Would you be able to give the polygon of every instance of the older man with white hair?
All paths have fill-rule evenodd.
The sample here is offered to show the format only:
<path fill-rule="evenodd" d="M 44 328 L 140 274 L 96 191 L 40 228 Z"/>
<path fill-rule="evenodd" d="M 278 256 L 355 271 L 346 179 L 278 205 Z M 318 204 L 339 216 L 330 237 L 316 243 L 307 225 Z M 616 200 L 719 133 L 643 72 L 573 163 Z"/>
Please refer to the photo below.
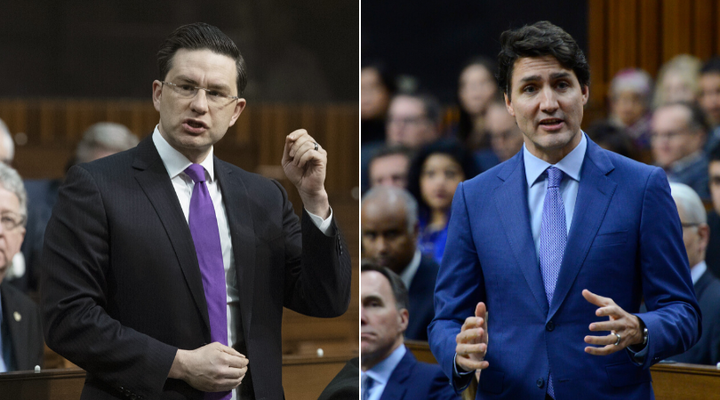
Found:
<path fill-rule="evenodd" d="M 720 281 L 706 268 L 705 257 L 710 232 L 708 227 L 705 209 L 701 200 L 697 193 L 687 185 L 679 183 L 670 183 L 672 197 L 676 203 L 682 227 L 684 244 L 687 252 L 694 287 L 702 316 L 702 335 L 699 341 L 685 353 L 672 357 L 675 361 L 698 364 L 705 364 L 716 365 L 720 360 Z"/>

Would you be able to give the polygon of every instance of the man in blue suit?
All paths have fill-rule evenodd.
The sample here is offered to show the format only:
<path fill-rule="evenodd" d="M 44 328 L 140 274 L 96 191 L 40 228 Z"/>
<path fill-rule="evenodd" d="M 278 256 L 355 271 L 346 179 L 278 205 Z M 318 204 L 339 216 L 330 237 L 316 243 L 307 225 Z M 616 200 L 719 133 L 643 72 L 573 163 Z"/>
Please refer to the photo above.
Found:
<path fill-rule="evenodd" d="M 450 385 L 448 379 L 438 365 L 418 362 L 409 350 L 403 345 L 403 334 L 408 324 L 409 314 L 407 309 L 408 299 L 408 291 L 400 277 L 388 268 L 369 263 L 363 263 L 361 273 L 361 388 L 362 400 L 432 400 L 459 399 Z"/>
<path fill-rule="evenodd" d="M 468 384 L 474 372 L 480 370 L 478 399 L 653 399 L 649 365 L 690 348 L 699 338 L 700 312 L 694 294 L 677 211 L 670 194 L 666 177 L 661 169 L 641 164 L 600 148 L 581 131 L 583 108 L 589 97 L 589 67 L 580 48 L 569 34 L 546 21 L 502 33 L 498 75 L 509 113 L 514 116 L 524 136 L 524 148 L 516 156 L 469 181 L 460 184 L 454 196 L 447 251 L 438 276 L 435 297 L 436 316 L 428 330 L 431 349 L 457 391 Z M 638 313 L 642 297 L 648 306 L 648 313 Z"/>

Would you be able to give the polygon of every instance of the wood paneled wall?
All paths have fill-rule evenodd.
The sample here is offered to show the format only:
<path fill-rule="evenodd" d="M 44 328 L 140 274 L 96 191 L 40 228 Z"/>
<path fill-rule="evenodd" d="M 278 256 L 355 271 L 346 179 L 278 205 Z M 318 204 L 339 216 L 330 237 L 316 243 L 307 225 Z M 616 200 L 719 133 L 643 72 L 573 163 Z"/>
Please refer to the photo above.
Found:
<path fill-rule="evenodd" d="M 588 0 L 588 57 L 591 69 L 591 95 L 589 109 L 592 117 L 604 112 L 606 94 L 612 77 L 622 69 L 632 67 L 642 68 L 655 77 L 662 64 L 678 54 L 692 54 L 704 60 L 720 53 L 720 1 L 716 0 Z"/>

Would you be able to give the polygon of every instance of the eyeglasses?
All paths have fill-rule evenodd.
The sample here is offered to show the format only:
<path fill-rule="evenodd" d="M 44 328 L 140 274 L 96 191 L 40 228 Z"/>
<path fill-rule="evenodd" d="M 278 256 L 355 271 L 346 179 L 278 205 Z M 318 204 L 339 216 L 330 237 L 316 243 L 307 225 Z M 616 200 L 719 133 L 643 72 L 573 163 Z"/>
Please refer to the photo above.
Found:
<path fill-rule="evenodd" d="M 10 231 L 14 229 L 24 223 L 26 217 L 12 212 L 8 212 L 0 214 L 0 223 L 5 231 Z"/>
<path fill-rule="evenodd" d="M 419 126 L 427 122 L 429 120 L 423 114 L 422 116 L 408 117 L 404 118 L 400 117 L 392 117 L 387 119 L 386 122 L 389 125 L 395 125 L 393 124 L 401 125 L 399 124 L 406 125 Z"/>
<path fill-rule="evenodd" d="M 678 131 L 672 131 L 661 134 L 656 132 L 651 132 L 650 137 L 651 140 L 657 140 L 664 139 L 671 140 L 675 138 L 689 134 L 691 132 L 687 130 L 682 130 Z"/>
<path fill-rule="evenodd" d="M 189 99 L 195 97 L 200 90 L 205 91 L 208 102 L 214 105 L 223 105 L 235 100 L 239 100 L 239 96 L 234 96 L 228 95 L 217 90 L 208 89 L 206 88 L 193 86 L 189 84 L 180 84 L 180 85 L 165 81 L 161 81 L 162 84 L 165 84 L 172 88 L 174 92 L 181 97 Z"/>

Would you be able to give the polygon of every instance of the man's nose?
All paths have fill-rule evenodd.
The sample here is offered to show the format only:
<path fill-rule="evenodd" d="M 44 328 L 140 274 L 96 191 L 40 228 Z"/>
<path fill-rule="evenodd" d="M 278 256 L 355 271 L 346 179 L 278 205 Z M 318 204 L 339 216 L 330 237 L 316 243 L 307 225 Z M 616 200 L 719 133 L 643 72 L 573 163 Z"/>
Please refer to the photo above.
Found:
<path fill-rule="evenodd" d="M 541 111 L 551 114 L 559 108 L 557 97 L 557 93 L 550 87 L 545 87 L 540 94 L 541 98 Z"/>
<path fill-rule="evenodd" d="M 206 90 L 198 89 L 198 91 L 192 99 L 191 106 L 192 110 L 200 114 L 205 114 L 208 110 L 208 102 Z"/>

